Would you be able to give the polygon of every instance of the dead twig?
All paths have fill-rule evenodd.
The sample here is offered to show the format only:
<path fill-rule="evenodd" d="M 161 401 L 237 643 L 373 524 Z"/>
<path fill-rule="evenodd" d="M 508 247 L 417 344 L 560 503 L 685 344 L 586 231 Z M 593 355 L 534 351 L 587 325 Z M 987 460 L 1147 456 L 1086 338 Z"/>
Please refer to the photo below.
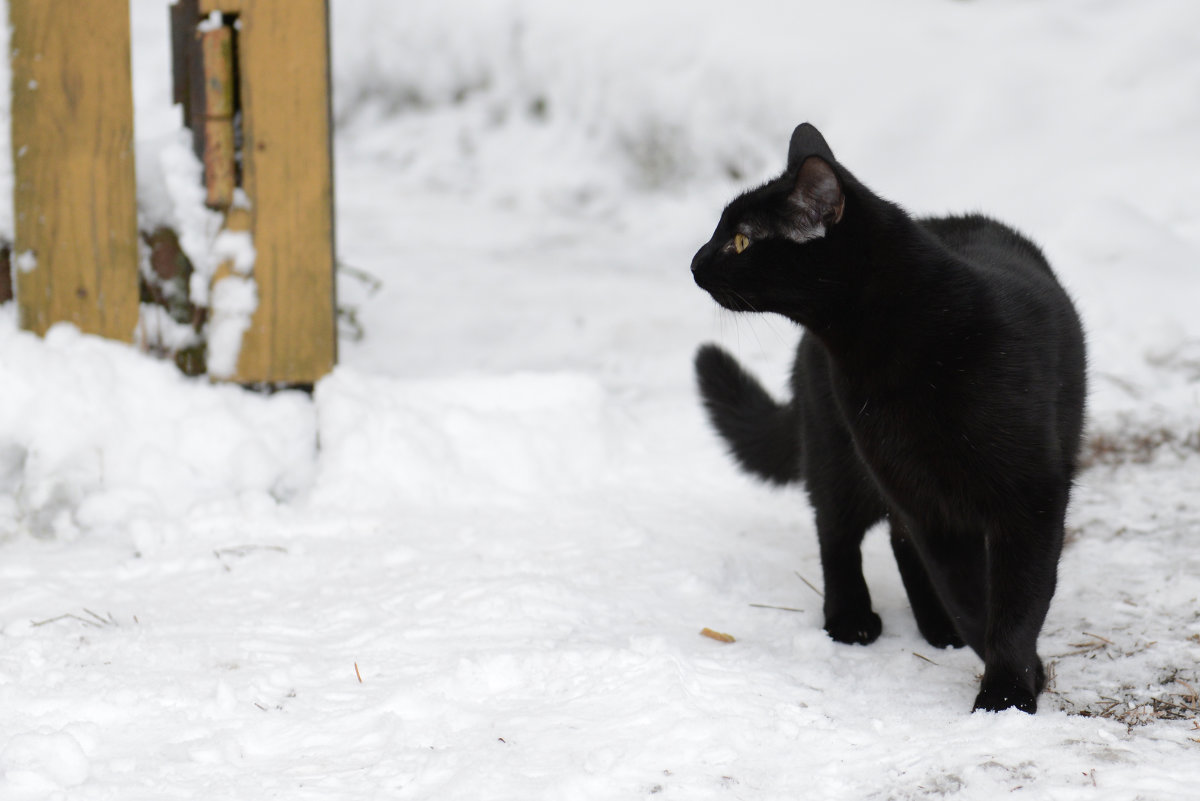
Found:
<path fill-rule="evenodd" d="M 1087 637 L 1093 638 L 1091 640 L 1067 643 L 1072 650 L 1064 653 L 1054 655 L 1054 658 L 1059 658 L 1083 655 L 1105 650 L 1111 646 L 1115 648 L 1116 644 L 1111 640 L 1105 637 L 1089 632 L 1080 632 Z"/>
<path fill-rule="evenodd" d="M 232 546 L 213 550 L 213 554 L 218 560 L 227 572 L 232 572 L 232 566 L 230 562 L 226 561 L 226 557 L 231 557 L 239 559 L 244 558 L 253 553 L 266 551 L 287 555 L 288 551 L 285 547 L 273 545 L 264 545 L 248 544 L 239 546 Z"/>
<path fill-rule="evenodd" d="M 116 620 L 110 612 L 105 617 L 87 608 L 82 610 L 87 617 L 71 613 L 66 613 L 49 619 L 38 621 L 31 621 L 32 627 L 39 627 L 66 620 L 74 620 L 83 625 L 95 628 L 101 628 L 118 625 Z"/>
<path fill-rule="evenodd" d="M 267 551 L 287 554 L 288 552 L 285 547 L 274 545 L 266 545 L 248 544 L 245 545 L 214 549 L 213 553 L 219 559 L 226 555 L 240 557 L 244 557 L 252 553 L 260 551 Z"/>
<path fill-rule="evenodd" d="M 771 609 L 793 612 L 803 612 L 803 609 L 765 604 L 752 603 L 748 605 L 754 608 Z"/>
<path fill-rule="evenodd" d="M 1082 710 L 1078 713 L 1086 717 L 1095 717 L 1113 720 L 1124 724 L 1130 729 L 1159 720 L 1174 721 L 1195 720 L 1198 710 L 1194 702 L 1194 696 L 1187 696 L 1174 700 L 1164 696 L 1154 696 L 1143 701 L 1102 697 L 1101 704 L 1095 708 Z"/>
<path fill-rule="evenodd" d="M 100 623 L 100 625 L 116 625 L 116 620 L 112 617 L 111 613 L 108 613 L 108 617 L 106 618 L 84 607 L 84 612 L 92 617 Z"/>
<path fill-rule="evenodd" d="M 1200 700 L 1200 696 L 1194 688 L 1188 683 L 1176 677 L 1175 681 L 1187 689 L 1189 694 L 1181 697 L 1190 709 L 1196 712 L 1200 712 L 1200 707 L 1196 706 Z"/>
<path fill-rule="evenodd" d="M 731 643 L 735 642 L 735 638 L 731 635 L 726 633 L 718 632 L 709 628 L 705 627 L 700 632 L 701 635 L 724 643 Z"/>
<path fill-rule="evenodd" d="M 98 628 L 102 627 L 98 623 L 71 613 L 67 613 L 52 618 L 40 621 L 31 621 L 31 625 L 35 627 L 39 627 L 55 623 L 64 620 L 73 619 L 84 625 Z"/>
<path fill-rule="evenodd" d="M 803 582 L 819 596 L 823 598 L 825 594 L 797 571 L 795 571 L 796 576 Z"/>

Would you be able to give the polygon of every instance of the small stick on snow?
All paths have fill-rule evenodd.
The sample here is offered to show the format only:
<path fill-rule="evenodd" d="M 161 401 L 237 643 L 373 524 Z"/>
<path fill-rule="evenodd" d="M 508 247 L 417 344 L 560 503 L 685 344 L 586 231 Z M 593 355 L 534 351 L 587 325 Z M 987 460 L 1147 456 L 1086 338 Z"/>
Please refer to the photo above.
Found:
<path fill-rule="evenodd" d="M 792 612 L 803 612 L 803 609 L 789 607 L 754 603 L 748 605 L 754 608 L 773 609 Z"/>
<path fill-rule="evenodd" d="M 84 625 L 100 628 L 100 624 L 95 623 L 95 622 L 71 613 L 67 613 L 53 618 L 41 621 L 31 621 L 32 627 L 38 627 L 69 619 L 75 620 Z"/>
<path fill-rule="evenodd" d="M 802 581 L 819 596 L 823 598 L 824 596 L 823 592 L 814 585 L 809 581 L 802 575 L 798 571 L 794 571 L 797 576 Z"/>
<path fill-rule="evenodd" d="M 938 663 L 937 663 L 925 656 L 916 652 L 912 652 L 914 656 L 933 665 L 938 666 Z"/>
<path fill-rule="evenodd" d="M 355 670 L 359 683 L 364 683 L 356 661 L 354 665 Z"/>
<path fill-rule="evenodd" d="M 725 643 L 731 643 L 735 642 L 735 638 L 731 635 L 726 633 L 718 632 L 706 627 L 699 632 L 703 636 Z"/>
<path fill-rule="evenodd" d="M 1184 697 L 1182 699 L 1189 709 L 1196 710 L 1197 708 L 1197 702 L 1200 701 L 1200 696 L 1197 695 L 1197 691 L 1188 683 L 1180 679 L 1176 678 L 1176 682 L 1184 687 L 1189 691 L 1189 695 Z"/>
<path fill-rule="evenodd" d="M 112 617 L 110 612 L 108 618 L 102 616 L 89 609 L 84 608 L 84 612 L 99 621 L 100 625 L 116 625 L 116 621 Z"/>

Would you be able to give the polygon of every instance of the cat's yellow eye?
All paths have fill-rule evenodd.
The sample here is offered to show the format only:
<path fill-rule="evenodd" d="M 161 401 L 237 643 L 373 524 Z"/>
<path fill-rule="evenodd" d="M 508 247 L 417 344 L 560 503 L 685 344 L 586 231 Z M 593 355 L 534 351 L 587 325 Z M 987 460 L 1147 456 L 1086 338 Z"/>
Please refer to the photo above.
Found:
<path fill-rule="evenodd" d="M 750 242 L 749 238 L 743 234 L 739 233 L 735 235 L 733 242 L 736 253 L 741 254 L 749 246 Z"/>

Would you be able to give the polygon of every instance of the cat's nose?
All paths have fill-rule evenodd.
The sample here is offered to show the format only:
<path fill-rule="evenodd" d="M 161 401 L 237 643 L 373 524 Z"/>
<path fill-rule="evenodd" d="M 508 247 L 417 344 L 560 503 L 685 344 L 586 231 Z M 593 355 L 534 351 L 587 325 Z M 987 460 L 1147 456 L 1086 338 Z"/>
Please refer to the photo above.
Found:
<path fill-rule="evenodd" d="M 709 261 L 708 254 L 705 247 L 700 249 L 693 258 L 691 265 L 691 270 L 694 282 L 702 288 L 706 288 L 711 276 L 709 270 L 705 268 Z"/>

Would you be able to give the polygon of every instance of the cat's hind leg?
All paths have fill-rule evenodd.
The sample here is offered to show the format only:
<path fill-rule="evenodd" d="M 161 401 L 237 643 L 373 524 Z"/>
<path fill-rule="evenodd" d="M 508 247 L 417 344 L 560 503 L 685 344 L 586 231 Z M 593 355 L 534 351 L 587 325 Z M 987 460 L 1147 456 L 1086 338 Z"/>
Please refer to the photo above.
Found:
<path fill-rule="evenodd" d="M 901 521 L 892 516 L 890 523 L 891 545 L 918 628 L 924 638 L 932 645 L 939 648 L 949 647 L 962 648 L 965 643 L 931 581 L 922 558 L 913 540 Z"/>
<path fill-rule="evenodd" d="M 1057 566 L 1063 539 L 1063 527 L 1060 507 L 1057 524 L 1052 525 L 1017 527 L 989 536 L 988 559 L 988 619 L 984 645 L 985 672 L 973 709 L 993 711 L 1015 708 L 1031 713 L 1036 711 L 1038 695 L 1044 687 L 1046 679 L 1044 668 L 1036 650 L 1037 639 L 1045 619 L 1056 584 Z"/>

